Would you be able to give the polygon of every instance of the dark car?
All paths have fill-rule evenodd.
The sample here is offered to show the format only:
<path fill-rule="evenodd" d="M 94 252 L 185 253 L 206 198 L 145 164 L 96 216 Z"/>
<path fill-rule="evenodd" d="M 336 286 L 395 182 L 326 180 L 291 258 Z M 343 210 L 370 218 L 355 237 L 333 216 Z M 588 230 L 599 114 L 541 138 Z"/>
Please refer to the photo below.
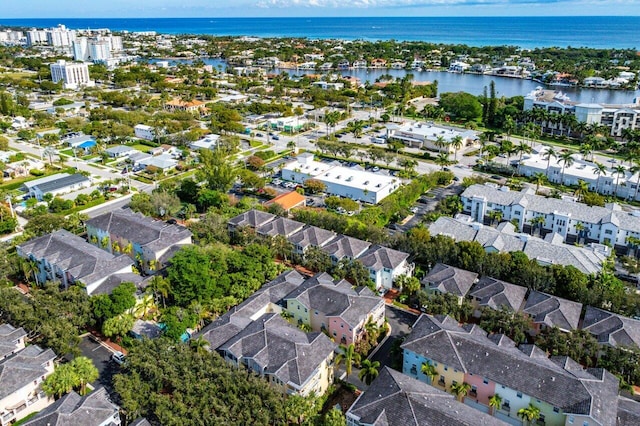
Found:
<path fill-rule="evenodd" d="M 491 175 L 490 178 L 492 179 L 501 180 L 502 178 L 502 176 L 496 175 Z"/>
<path fill-rule="evenodd" d="M 451 171 L 450 170 L 450 168 L 446 167 L 444 167 L 443 170 L 447 172 Z"/>

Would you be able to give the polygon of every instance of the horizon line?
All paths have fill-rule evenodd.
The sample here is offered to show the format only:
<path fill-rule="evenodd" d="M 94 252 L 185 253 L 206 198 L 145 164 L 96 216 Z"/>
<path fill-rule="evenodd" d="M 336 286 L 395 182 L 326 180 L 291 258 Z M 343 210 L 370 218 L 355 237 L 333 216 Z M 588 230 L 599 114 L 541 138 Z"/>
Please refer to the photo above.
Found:
<path fill-rule="evenodd" d="M 222 19 L 220 20 L 229 19 L 323 19 L 348 18 L 353 19 L 382 18 L 451 18 L 476 18 L 480 19 L 495 18 L 565 18 L 569 17 L 576 18 L 618 18 L 623 17 L 636 18 L 640 17 L 640 13 L 637 15 L 630 15 L 626 14 L 614 15 L 512 15 L 484 15 L 480 16 L 476 15 L 449 15 L 427 16 L 406 16 L 398 15 L 388 16 L 384 15 L 342 16 L 241 16 L 226 16 L 222 17 L 216 16 L 204 16 L 200 17 L 192 16 L 173 16 L 169 17 L 157 16 L 146 16 L 136 17 L 126 16 L 100 17 L 96 16 L 92 17 L 74 17 L 70 16 L 64 17 L 22 17 L 0 18 L 0 22 L 8 20 L 23 20 L 28 19 L 39 20 L 62 19 Z"/>

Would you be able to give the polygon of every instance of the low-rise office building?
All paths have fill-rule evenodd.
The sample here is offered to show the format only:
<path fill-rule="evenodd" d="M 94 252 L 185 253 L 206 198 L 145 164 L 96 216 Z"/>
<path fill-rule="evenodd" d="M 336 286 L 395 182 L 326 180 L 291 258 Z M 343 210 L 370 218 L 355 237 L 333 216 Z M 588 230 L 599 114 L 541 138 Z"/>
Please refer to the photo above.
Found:
<path fill-rule="evenodd" d="M 393 124 L 387 126 L 387 138 L 391 138 L 401 140 L 409 146 L 416 148 L 423 148 L 436 151 L 452 153 L 459 148 L 475 144 L 478 139 L 478 133 L 470 130 L 460 130 L 452 128 L 438 126 L 432 123 L 406 123 L 399 125 Z M 458 138 L 460 139 L 461 146 L 457 148 L 452 142 Z"/>
<path fill-rule="evenodd" d="M 399 178 L 379 173 L 370 172 L 350 167 L 345 167 L 338 164 L 315 161 L 313 153 L 305 153 L 296 157 L 293 161 L 286 163 L 282 171 L 282 179 L 302 184 L 309 179 L 315 179 L 325 184 L 327 193 L 368 203 L 376 204 L 399 188 L 402 183 Z"/>
<path fill-rule="evenodd" d="M 91 186 L 91 179 L 88 177 L 78 173 L 78 174 L 59 173 L 23 183 L 23 189 L 29 196 L 41 201 L 46 194 L 50 194 L 54 196 L 71 192 Z"/>

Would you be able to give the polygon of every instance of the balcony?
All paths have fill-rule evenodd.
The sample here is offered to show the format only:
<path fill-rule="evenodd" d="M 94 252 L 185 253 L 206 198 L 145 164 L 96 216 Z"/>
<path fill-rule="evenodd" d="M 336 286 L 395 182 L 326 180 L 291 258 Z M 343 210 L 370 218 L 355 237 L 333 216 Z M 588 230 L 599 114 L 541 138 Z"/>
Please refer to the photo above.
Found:
<path fill-rule="evenodd" d="M 9 412 L 11 413 L 4 414 L 0 417 L 2 424 L 9 424 L 7 423 L 14 419 L 15 415 L 13 412 Z"/>
<path fill-rule="evenodd" d="M 437 383 L 439 383 L 437 384 L 444 387 L 446 384 L 444 380 L 443 379 L 440 379 L 440 381 L 439 379 Z"/>
<path fill-rule="evenodd" d="M 508 413 L 509 411 L 510 413 L 510 405 L 508 404 L 503 404 L 501 408 L 504 411 Z"/>
<path fill-rule="evenodd" d="M 468 394 L 470 397 L 478 399 L 477 398 L 477 390 L 470 390 Z"/>

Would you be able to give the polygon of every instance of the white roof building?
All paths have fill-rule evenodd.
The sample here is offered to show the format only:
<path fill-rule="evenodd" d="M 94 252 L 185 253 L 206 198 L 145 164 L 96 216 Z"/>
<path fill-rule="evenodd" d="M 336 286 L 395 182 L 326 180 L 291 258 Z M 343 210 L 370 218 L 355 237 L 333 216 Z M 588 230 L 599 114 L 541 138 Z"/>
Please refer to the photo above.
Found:
<path fill-rule="evenodd" d="M 431 123 L 412 123 L 411 122 L 398 125 L 391 125 L 387 126 L 387 137 L 400 140 L 413 147 L 424 148 L 437 151 L 448 152 L 452 152 L 456 150 L 451 144 L 454 139 L 458 136 L 462 138 L 463 146 L 467 146 L 473 144 L 478 138 L 477 132 L 469 130 L 459 130 L 452 128 L 438 126 Z M 436 145 L 438 139 L 442 139 L 445 145 L 441 147 Z"/>
<path fill-rule="evenodd" d="M 283 179 L 303 184 L 308 179 L 317 179 L 326 185 L 326 191 L 331 194 L 369 203 L 376 204 L 393 192 L 403 183 L 400 179 L 380 173 L 374 173 L 349 167 L 344 167 L 334 162 L 328 163 L 314 160 L 314 155 L 310 153 L 304 153 L 285 165 L 282 171 Z"/>
<path fill-rule="evenodd" d="M 214 149 L 220 136 L 216 134 L 209 134 L 198 140 L 191 143 L 189 146 L 192 150 L 209 149 Z"/>

